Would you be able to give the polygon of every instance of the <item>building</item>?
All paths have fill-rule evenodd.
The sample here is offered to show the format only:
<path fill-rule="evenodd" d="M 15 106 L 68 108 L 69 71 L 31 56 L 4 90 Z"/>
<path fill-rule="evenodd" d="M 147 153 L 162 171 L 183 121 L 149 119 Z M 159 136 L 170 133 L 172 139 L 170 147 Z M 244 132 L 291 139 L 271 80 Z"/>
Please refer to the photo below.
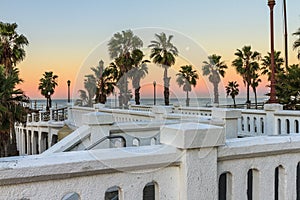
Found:
<path fill-rule="evenodd" d="M 0 199 L 73 199 L 116 199 L 125 200 L 160 199 L 164 200 L 183 199 L 193 200 L 228 199 L 235 199 L 239 200 L 248 199 L 284 199 L 288 200 L 300 198 L 300 140 L 299 129 L 300 111 L 283 111 L 281 106 L 276 104 L 269 104 L 262 110 L 204 108 L 132 106 L 129 110 L 107 109 L 97 105 L 93 108 L 69 107 L 67 113 L 68 119 L 63 122 L 55 121 L 53 117 L 48 121 L 43 121 L 41 117 L 33 122 L 34 117 L 29 116 L 26 126 L 19 123 L 16 127 L 19 151 L 23 154 L 35 154 L 0 159 Z M 66 124 L 74 131 L 53 146 L 53 141 L 59 131 L 54 126 L 61 127 Z M 38 123 L 42 123 L 45 129 L 41 130 Z"/>

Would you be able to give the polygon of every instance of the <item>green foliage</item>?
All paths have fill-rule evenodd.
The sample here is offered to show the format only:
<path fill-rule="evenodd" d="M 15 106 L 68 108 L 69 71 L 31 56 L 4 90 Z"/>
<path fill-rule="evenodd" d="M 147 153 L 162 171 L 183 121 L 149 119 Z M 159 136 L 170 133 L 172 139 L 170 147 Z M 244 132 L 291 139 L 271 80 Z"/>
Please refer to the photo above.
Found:
<path fill-rule="evenodd" d="M 167 69 L 173 65 L 174 65 L 176 60 L 174 56 L 178 56 L 178 50 L 173 44 L 171 41 L 173 37 L 173 35 L 169 35 L 168 38 L 165 33 L 160 33 L 162 34 L 155 34 L 155 36 L 156 40 L 151 41 L 151 45 L 147 46 L 151 48 L 151 52 L 150 57 L 154 63 L 159 64 L 164 68 L 164 75 L 163 79 L 164 83 L 164 93 L 165 105 L 169 105 L 169 92 L 170 78 L 172 77 L 168 77 L 168 73 Z"/>
<path fill-rule="evenodd" d="M 286 72 L 282 72 L 278 74 L 278 80 L 276 86 L 277 95 L 279 102 L 285 106 L 285 109 L 300 109 L 300 88 L 299 90 L 300 82 L 300 70 L 299 65 L 290 65 L 286 70 Z"/>
<path fill-rule="evenodd" d="M 110 40 L 108 44 L 108 48 L 110 56 L 112 59 L 118 57 L 119 57 L 133 51 L 133 50 L 141 48 L 143 45 L 143 43 L 141 39 L 137 36 L 130 30 L 126 30 L 126 31 L 119 32 L 114 34 L 112 38 Z"/>
<path fill-rule="evenodd" d="M 262 60 L 262 66 L 261 70 L 262 70 L 261 74 L 266 76 L 267 74 L 269 82 L 271 79 L 271 54 L 272 53 L 268 52 L 268 55 L 264 56 L 264 58 Z M 280 56 L 281 52 L 279 51 L 274 51 L 274 55 L 275 71 L 275 78 L 277 74 L 284 71 L 283 65 L 284 63 L 284 59 L 281 57 Z"/>
<path fill-rule="evenodd" d="M 179 87 L 183 86 L 183 92 L 184 90 L 187 94 L 186 106 L 189 106 L 189 101 L 188 92 L 190 92 L 192 88 L 191 86 L 193 86 L 195 87 L 197 83 L 197 79 L 199 79 L 199 75 L 197 74 L 196 70 L 193 70 L 192 65 L 184 65 L 186 66 L 181 66 L 181 70 L 180 68 L 179 73 L 175 74 L 177 75 L 177 80 L 176 80 L 179 86 Z"/>
<path fill-rule="evenodd" d="M 58 76 L 53 74 L 53 72 L 51 71 L 49 72 L 45 72 L 40 80 L 38 88 L 41 92 L 41 96 L 42 94 L 47 100 L 47 109 L 51 108 L 51 97 L 54 93 L 55 92 L 55 88 L 58 84 L 57 85 L 57 80 Z"/>
<path fill-rule="evenodd" d="M 246 101 L 249 107 L 250 99 L 249 91 L 250 89 L 251 83 L 253 79 L 256 75 L 255 75 L 260 69 L 259 63 L 258 62 L 260 59 L 260 53 L 256 51 L 252 51 L 250 46 L 245 46 L 241 49 L 243 50 L 237 49 L 235 56 L 237 57 L 232 63 L 232 64 L 236 69 L 237 73 L 241 75 L 243 79 L 243 81 L 247 88 L 247 101 Z"/>
<path fill-rule="evenodd" d="M 297 56 L 300 61 L 300 28 L 298 28 L 298 30 L 294 33 L 292 34 L 299 37 L 298 38 L 294 43 L 293 46 L 294 49 L 298 49 L 298 55 Z"/>
<path fill-rule="evenodd" d="M 239 84 L 235 81 L 230 81 L 227 86 L 225 86 L 227 96 L 231 96 L 234 102 L 234 107 L 236 107 L 235 97 L 239 94 Z"/>
<path fill-rule="evenodd" d="M 214 88 L 214 103 L 219 103 L 219 99 L 218 84 L 220 83 L 221 79 L 220 75 L 221 76 L 224 77 L 225 75 L 225 69 L 229 68 L 228 67 L 225 63 L 226 62 L 221 61 L 221 56 L 219 56 L 215 54 L 208 56 L 208 62 L 206 61 L 203 62 L 204 64 L 202 68 L 203 74 L 205 76 L 209 76 L 209 81 L 213 84 Z"/>
<path fill-rule="evenodd" d="M 16 86 L 23 81 L 19 78 L 19 70 L 15 67 L 8 76 L 6 76 L 4 67 L 0 65 L 0 157 L 8 155 L 8 152 L 3 151 L 4 145 L 8 145 L 10 137 L 10 132 L 13 136 L 12 141 L 13 143 L 15 138 L 14 129 L 14 122 L 24 122 L 24 116 L 26 116 L 26 111 L 22 103 L 24 102 L 28 102 L 28 97 L 25 96 L 22 90 L 16 88 Z"/>
<path fill-rule="evenodd" d="M 13 68 L 14 66 L 25 58 L 25 52 L 24 48 L 27 44 L 28 46 L 28 41 L 26 37 L 17 33 L 16 30 L 18 26 L 16 23 L 11 23 L 13 24 L 0 22 L 0 64 L 2 64 L 5 68 L 5 75 L 7 76 L 11 73 L 13 73 Z"/>

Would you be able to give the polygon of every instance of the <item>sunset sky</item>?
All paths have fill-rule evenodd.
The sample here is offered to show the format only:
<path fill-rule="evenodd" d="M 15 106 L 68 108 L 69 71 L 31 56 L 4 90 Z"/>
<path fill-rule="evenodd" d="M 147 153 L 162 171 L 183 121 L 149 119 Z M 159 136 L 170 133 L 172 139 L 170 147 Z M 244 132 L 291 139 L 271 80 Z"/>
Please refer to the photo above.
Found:
<path fill-rule="evenodd" d="M 249 1 L 243 0 L 210 1 L 204 0 L 153 0 L 149 1 L 135 0 L 47 0 L 0 0 L 0 21 L 7 22 L 16 22 L 19 26 L 17 31 L 25 35 L 29 41 L 29 45 L 26 49 L 26 59 L 18 65 L 21 72 L 21 77 L 25 82 L 20 86 L 31 99 L 42 98 L 37 88 L 39 80 L 45 71 L 53 71 L 58 77 L 58 86 L 53 98 L 67 98 L 67 80 L 71 80 L 72 97 L 78 95 L 78 89 L 83 89 L 83 75 L 91 72 L 88 68 L 97 66 L 101 58 L 107 66 L 111 61 L 108 56 L 107 47 L 107 41 L 117 32 L 130 29 L 144 41 L 144 51 L 148 60 L 149 52 L 147 48 L 155 33 L 165 32 L 174 35 L 173 44 L 178 47 L 180 53 L 175 67 L 170 69 L 171 81 L 170 91 L 176 96 L 184 96 L 182 89 L 178 87 L 175 81 L 178 70 L 181 65 L 191 64 L 201 73 L 202 62 L 211 54 L 217 54 L 222 56 L 222 60 L 228 64 L 229 68 L 219 88 L 222 98 L 224 87 L 228 81 L 236 80 L 240 83 L 241 95 L 245 95 L 245 88 L 240 77 L 236 74 L 234 69 L 231 65 L 236 49 L 240 49 L 245 45 L 251 45 L 253 50 L 257 50 L 264 56 L 269 50 L 269 9 L 267 5 L 267 0 L 253 0 Z M 300 27 L 300 0 L 287 0 L 289 43 L 289 64 L 300 63 L 296 58 L 296 52 L 292 48 L 292 44 L 297 38 L 291 35 Z M 158 96 L 162 96 L 162 79 L 163 73 L 161 68 L 151 63 L 149 67 L 149 75 L 142 82 L 142 97 L 152 96 L 153 88 L 152 84 L 154 80 L 158 83 Z M 276 0 L 275 13 L 275 49 L 283 52 L 283 15 L 282 0 Z M 209 97 L 212 93 L 212 84 L 208 82 L 206 78 L 201 78 L 192 95 L 199 97 Z M 265 80 L 259 88 L 259 97 L 268 92 Z"/>

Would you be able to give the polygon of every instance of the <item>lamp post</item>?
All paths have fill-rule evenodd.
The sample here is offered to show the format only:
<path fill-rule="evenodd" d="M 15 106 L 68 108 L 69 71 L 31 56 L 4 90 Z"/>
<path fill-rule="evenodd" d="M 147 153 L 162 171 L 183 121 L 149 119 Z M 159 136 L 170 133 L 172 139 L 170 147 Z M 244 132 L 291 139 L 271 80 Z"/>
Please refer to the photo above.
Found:
<path fill-rule="evenodd" d="M 156 105 L 156 81 L 153 81 L 154 91 L 154 105 Z"/>
<path fill-rule="evenodd" d="M 271 55 L 271 83 L 270 98 L 268 101 L 268 103 L 278 103 L 277 99 L 276 98 L 276 91 L 275 87 L 276 85 L 275 74 L 275 70 L 274 53 L 274 32 L 273 13 L 273 9 L 275 5 L 275 0 L 268 0 L 268 5 L 270 9 L 270 37 Z"/>
<path fill-rule="evenodd" d="M 70 85 L 71 81 L 69 80 L 67 81 L 68 89 L 68 103 L 70 103 Z"/>

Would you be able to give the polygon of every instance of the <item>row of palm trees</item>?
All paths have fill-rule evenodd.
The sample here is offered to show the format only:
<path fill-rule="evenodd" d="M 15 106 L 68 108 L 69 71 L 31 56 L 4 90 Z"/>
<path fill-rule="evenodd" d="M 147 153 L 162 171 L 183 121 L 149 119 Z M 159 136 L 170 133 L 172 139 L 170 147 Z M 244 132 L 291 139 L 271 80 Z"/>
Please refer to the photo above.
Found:
<path fill-rule="evenodd" d="M 143 45 L 143 41 L 130 30 L 115 33 L 108 43 L 108 48 L 110 56 L 114 60 L 108 67 L 104 69 L 103 62 L 100 70 L 101 74 L 85 75 L 85 87 L 89 94 L 88 97 L 83 89 L 79 91 L 82 99 L 88 99 L 88 105 L 91 105 L 93 97 L 96 95 L 96 102 L 105 103 L 107 96 L 114 92 L 115 85 L 120 90 L 119 101 L 119 106 L 126 105 L 131 97 L 131 92 L 128 88 L 128 79 L 132 80 L 133 87 L 135 90 L 135 98 L 136 104 L 140 104 L 140 80 L 148 74 L 148 70 L 147 66 L 148 60 L 143 60 L 144 54 L 140 49 Z M 255 103 L 257 106 L 257 88 L 261 82 L 260 75 L 268 75 L 270 78 L 270 53 L 266 56 L 262 58 L 259 52 L 251 50 L 251 46 L 245 46 L 241 49 L 237 49 L 235 53 L 236 59 L 231 63 L 236 69 L 237 73 L 241 75 L 247 91 L 247 98 L 246 103 L 250 107 L 250 88 L 252 88 L 255 99 Z M 151 50 L 150 58 L 152 62 L 161 66 L 164 70 L 163 78 L 164 86 L 164 95 L 165 105 L 169 105 L 169 89 L 171 77 L 168 76 L 168 69 L 174 65 L 179 52 L 172 42 L 173 36 L 171 35 L 167 36 L 165 33 L 155 34 L 155 38 L 148 46 Z M 214 103 L 219 104 L 219 93 L 218 88 L 221 78 L 225 76 L 225 71 L 228 67 L 218 54 L 208 55 L 208 61 L 204 61 L 202 69 L 203 76 L 208 76 L 209 81 L 213 84 L 214 92 Z M 196 72 L 190 65 L 182 66 L 178 74 L 177 82 L 180 88 L 182 86 L 187 95 L 186 105 L 189 106 L 189 99 L 188 94 L 191 90 L 191 86 L 195 86 L 199 77 Z M 238 93 L 238 84 L 231 80 L 226 87 L 227 95 L 234 98 Z M 283 72 L 283 64 L 284 60 L 280 57 L 280 52 L 275 52 L 276 72 Z M 299 39 L 294 42 L 294 49 L 299 47 Z M 293 35 L 300 35 L 300 30 Z"/>

